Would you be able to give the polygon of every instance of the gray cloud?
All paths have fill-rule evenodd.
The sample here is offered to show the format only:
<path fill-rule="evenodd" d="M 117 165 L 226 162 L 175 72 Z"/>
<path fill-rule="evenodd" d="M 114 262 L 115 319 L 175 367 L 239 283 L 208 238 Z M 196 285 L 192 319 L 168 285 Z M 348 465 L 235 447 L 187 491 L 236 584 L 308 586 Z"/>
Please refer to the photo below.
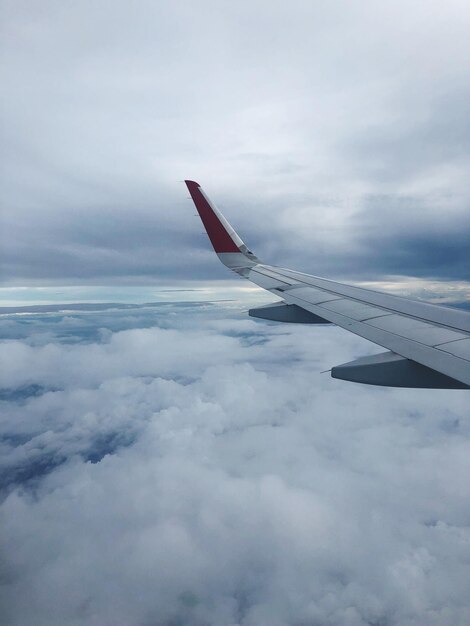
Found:
<path fill-rule="evenodd" d="M 457 0 L 431 7 L 399 2 L 387 7 L 366 1 L 345 6 L 342 2 L 291 3 L 287 5 L 259 0 L 246 5 L 143 2 L 131 9 L 127 2 L 115 2 L 111 12 L 105 3 L 83 3 L 73 6 L 50 1 L 33 8 L 29 2 L 5 3 L 3 19 L 3 84 L 2 273 L 7 284 L 106 282 L 158 282 L 225 277 L 214 262 L 180 180 L 188 176 L 200 180 L 257 252 L 268 261 L 340 277 L 374 279 L 399 272 L 422 277 L 467 279 L 469 274 L 461 260 L 468 248 L 469 172 L 468 82 L 470 51 L 468 6 Z M 436 259 L 430 251 L 441 250 Z"/>
<path fill-rule="evenodd" d="M 67 624 L 241 624 L 420 625 L 467 624 L 470 613 L 467 589 L 468 572 L 469 458 L 465 392 L 391 390 L 344 384 L 318 372 L 377 348 L 336 328 L 309 329 L 258 323 L 240 316 L 241 307 L 163 307 L 116 310 L 52 312 L 48 341 L 22 338 L 23 315 L 11 316 L 10 338 L 1 348 L 8 367 L 1 370 L 1 386 L 24 396 L 4 396 L 2 425 L 2 475 L 8 479 L 0 508 L 2 521 L 2 598 L 4 622 L 15 626 Z M 41 336 L 48 318 L 44 311 L 32 315 Z"/>

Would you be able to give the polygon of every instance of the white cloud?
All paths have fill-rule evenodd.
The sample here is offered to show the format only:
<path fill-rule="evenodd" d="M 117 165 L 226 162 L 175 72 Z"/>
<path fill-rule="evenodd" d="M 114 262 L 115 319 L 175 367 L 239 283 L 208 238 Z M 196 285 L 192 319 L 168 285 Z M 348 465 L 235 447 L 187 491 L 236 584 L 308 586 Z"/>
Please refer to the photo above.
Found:
<path fill-rule="evenodd" d="M 189 310 L 159 318 L 168 328 L 135 329 L 115 333 L 101 343 L 67 345 L 56 340 L 48 346 L 4 345 L 5 355 L 15 355 L 17 366 L 4 381 L 12 386 L 36 383 L 59 388 L 19 404 L 7 403 L 2 431 L 23 439 L 3 444 L 6 471 L 31 466 L 38 476 L 16 474 L 19 485 L 9 489 L 2 505 L 3 576 L 2 597 L 7 625 L 101 624 L 239 624 L 244 626 L 298 624 L 364 625 L 369 624 L 420 625 L 467 624 L 470 614 L 466 584 L 468 577 L 469 454 L 466 392 L 391 390 L 342 383 L 318 372 L 376 348 L 337 329 L 265 325 L 220 313 L 214 317 L 194 316 L 188 330 Z"/>

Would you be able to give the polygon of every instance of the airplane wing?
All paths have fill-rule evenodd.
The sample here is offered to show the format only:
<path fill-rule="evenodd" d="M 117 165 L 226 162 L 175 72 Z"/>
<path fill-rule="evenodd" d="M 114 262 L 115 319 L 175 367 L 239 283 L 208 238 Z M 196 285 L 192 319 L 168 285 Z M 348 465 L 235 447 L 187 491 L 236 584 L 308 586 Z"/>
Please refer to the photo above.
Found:
<path fill-rule="evenodd" d="M 448 308 L 346 284 L 263 263 L 249 250 L 238 235 L 196 182 L 185 180 L 186 184 L 215 251 L 222 263 L 238 274 L 279 297 L 283 301 L 249 310 L 249 316 L 282 322 L 316 324 L 332 323 L 383 347 L 388 351 L 376 355 L 363 357 L 351 362 L 333 367 L 331 371 L 332 378 L 384 386 L 423 388 L 470 389 L 470 313 L 463 310 Z"/>

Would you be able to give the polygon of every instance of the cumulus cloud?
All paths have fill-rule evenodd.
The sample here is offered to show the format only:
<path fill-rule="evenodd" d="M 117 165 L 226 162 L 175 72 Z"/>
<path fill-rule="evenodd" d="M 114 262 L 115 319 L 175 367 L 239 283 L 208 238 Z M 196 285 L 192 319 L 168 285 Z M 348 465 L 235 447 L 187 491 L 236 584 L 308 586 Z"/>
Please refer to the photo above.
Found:
<path fill-rule="evenodd" d="M 3 400 L 2 439 L 3 486 L 2 519 L 2 599 L 6 625 L 110 624 L 279 625 L 466 624 L 470 616 L 467 588 L 468 573 L 469 457 L 466 391 L 389 390 L 342 383 L 319 373 L 332 365 L 375 350 L 373 345 L 333 327 L 311 328 L 264 324 L 245 319 L 236 308 L 167 309 L 154 318 L 155 327 L 146 328 L 151 311 L 125 310 L 133 328 L 107 329 L 115 312 L 68 312 L 76 321 L 85 318 L 102 333 L 78 339 L 76 326 L 58 327 L 47 342 L 12 338 L 2 346 L 9 372 L 2 368 L 2 389 L 18 393 Z"/>

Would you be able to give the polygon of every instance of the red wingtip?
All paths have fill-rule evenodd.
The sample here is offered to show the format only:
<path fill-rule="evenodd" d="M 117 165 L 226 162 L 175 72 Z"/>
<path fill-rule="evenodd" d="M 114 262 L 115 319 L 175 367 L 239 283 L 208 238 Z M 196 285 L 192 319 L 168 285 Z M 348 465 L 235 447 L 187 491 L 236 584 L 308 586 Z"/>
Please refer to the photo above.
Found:
<path fill-rule="evenodd" d="M 197 182 L 189 180 L 185 180 L 185 182 L 200 216 L 216 253 L 233 253 L 240 252 L 240 250 L 221 221 L 216 211 L 211 205 L 207 198 L 202 192 L 200 186 Z"/>

